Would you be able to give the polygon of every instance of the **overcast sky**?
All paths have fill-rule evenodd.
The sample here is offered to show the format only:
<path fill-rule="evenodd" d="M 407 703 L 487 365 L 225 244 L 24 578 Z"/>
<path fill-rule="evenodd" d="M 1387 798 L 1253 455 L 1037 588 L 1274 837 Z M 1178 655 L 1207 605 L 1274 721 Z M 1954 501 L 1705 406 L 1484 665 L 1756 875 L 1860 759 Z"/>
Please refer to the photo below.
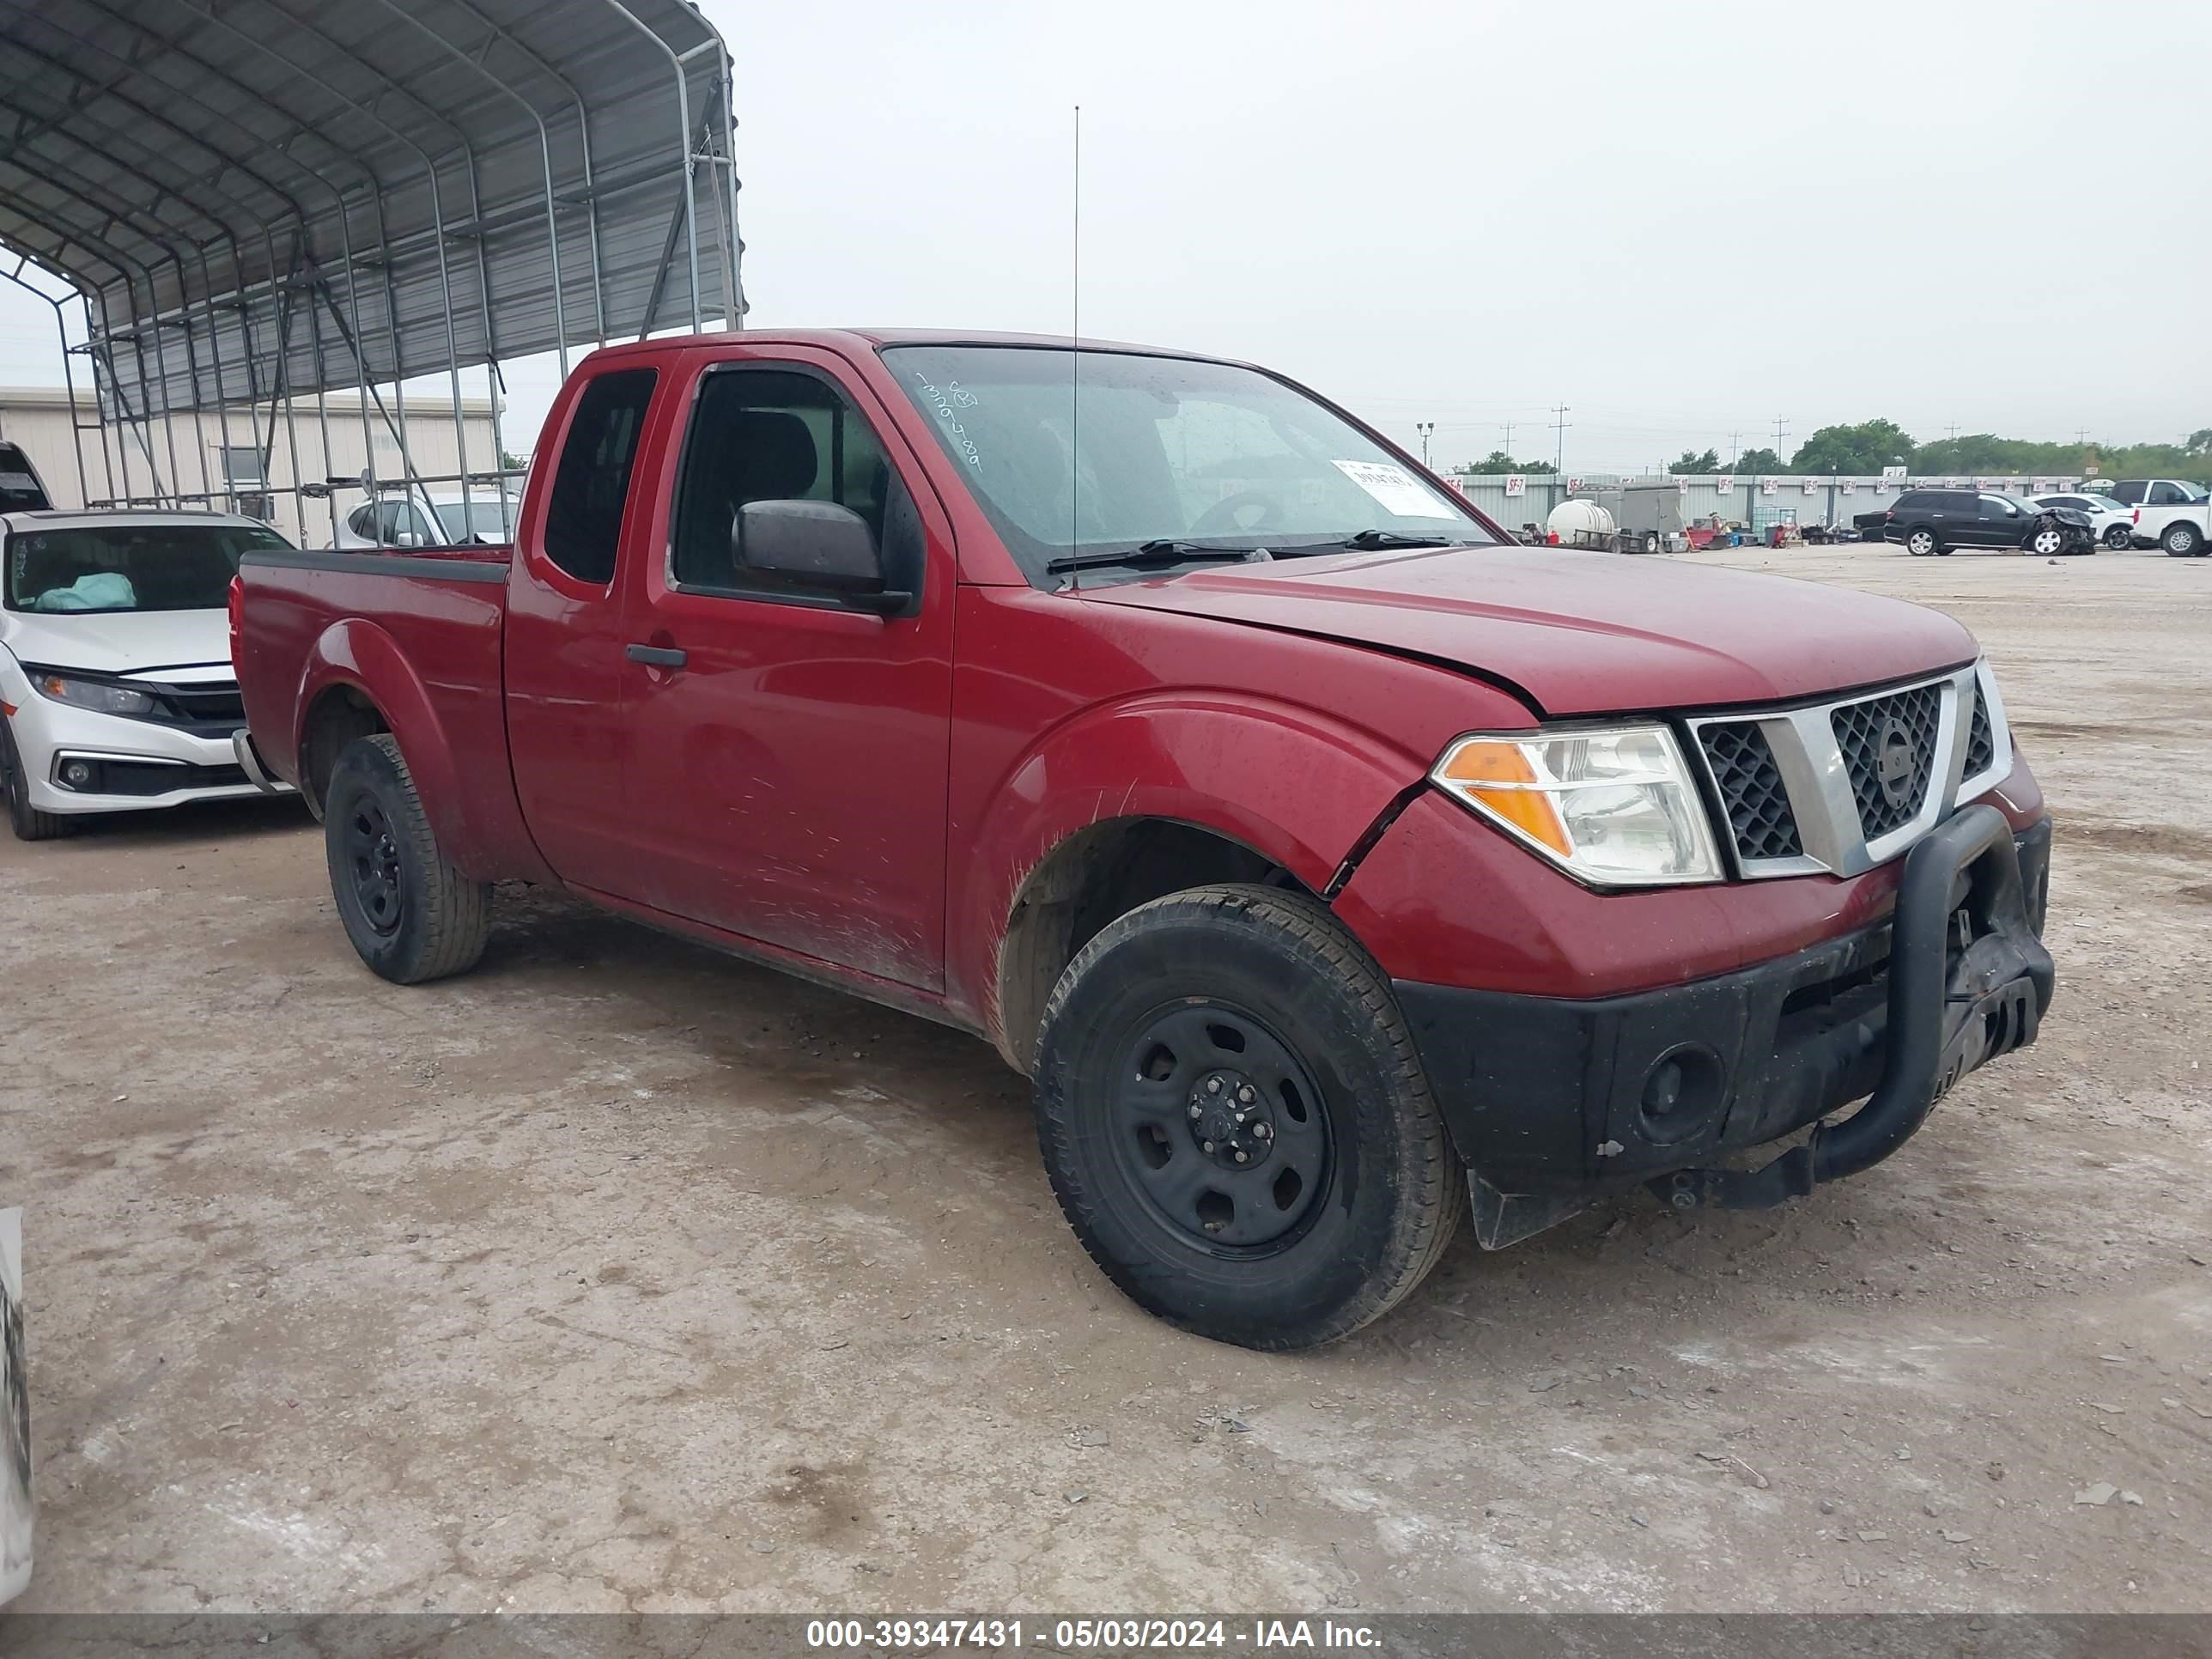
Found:
<path fill-rule="evenodd" d="M 1952 426 L 2017 436 L 2170 441 L 2212 422 L 2211 8 L 2197 0 L 2127 0 L 2099 7 L 2012 0 L 1826 7 L 1636 0 L 1420 0 L 914 4 L 750 6 L 707 0 L 737 59 L 746 278 L 756 325 L 890 324 L 1065 331 L 1070 321 L 1070 106 L 1083 111 L 1082 331 L 1259 359 L 1310 381 L 1408 441 L 1430 419 L 1443 464 L 1512 445 L 1522 457 L 1553 454 L 1552 406 L 1566 403 L 1569 470 L 1638 469 L 1691 447 L 1771 444 L 1781 416 L 1785 455 L 1818 425 L 1887 415 L 1924 441 Z M 11 293 L 0 299 L 0 380 L 58 380 L 50 313 Z M 509 374 L 518 424 L 533 427 L 550 388 L 550 369 L 528 364 Z"/>

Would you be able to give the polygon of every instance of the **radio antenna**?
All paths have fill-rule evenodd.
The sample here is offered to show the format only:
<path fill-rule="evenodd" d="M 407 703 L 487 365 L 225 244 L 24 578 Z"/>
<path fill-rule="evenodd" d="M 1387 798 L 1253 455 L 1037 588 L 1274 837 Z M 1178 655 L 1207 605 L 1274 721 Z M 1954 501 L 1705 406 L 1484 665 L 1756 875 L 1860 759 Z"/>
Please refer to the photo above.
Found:
<path fill-rule="evenodd" d="M 1073 106 L 1072 173 L 1071 325 L 1070 540 L 1070 558 L 1079 556 L 1079 517 L 1077 496 L 1079 482 L 1080 244 L 1080 105 Z M 1079 589 L 1080 569 L 1070 569 L 1071 590 Z"/>

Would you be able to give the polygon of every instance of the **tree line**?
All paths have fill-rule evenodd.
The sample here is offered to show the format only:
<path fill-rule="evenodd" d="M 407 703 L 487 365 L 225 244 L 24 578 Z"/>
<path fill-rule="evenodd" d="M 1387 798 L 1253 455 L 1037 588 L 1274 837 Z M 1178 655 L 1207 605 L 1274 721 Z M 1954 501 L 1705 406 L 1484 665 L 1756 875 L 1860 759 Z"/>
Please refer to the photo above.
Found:
<path fill-rule="evenodd" d="M 1976 475 L 2084 477 L 2091 471 L 2107 477 L 2167 477 L 2201 482 L 2212 476 L 2212 428 L 2199 429 L 2181 444 L 2115 445 L 2103 442 L 2051 442 L 2002 438 L 1991 434 L 1965 434 L 1920 444 L 1893 421 L 1875 419 L 1855 424 L 1833 425 L 1816 429 L 1786 461 L 1772 447 L 1754 447 L 1724 462 L 1712 447 L 1701 453 L 1687 450 L 1667 469 L 1674 475 L 1878 475 L 1887 466 L 1905 465 L 1913 476 Z M 1454 470 L 1464 475 L 1549 474 L 1557 470 L 1550 461 L 1517 460 L 1501 450 Z"/>

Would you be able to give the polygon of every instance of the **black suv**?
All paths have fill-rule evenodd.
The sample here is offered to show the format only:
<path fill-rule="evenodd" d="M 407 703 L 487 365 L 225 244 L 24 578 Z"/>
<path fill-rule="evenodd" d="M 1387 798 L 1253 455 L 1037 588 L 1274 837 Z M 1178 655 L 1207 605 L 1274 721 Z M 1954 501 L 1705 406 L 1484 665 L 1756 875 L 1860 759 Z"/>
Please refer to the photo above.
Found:
<path fill-rule="evenodd" d="M 2008 495 L 1989 491 L 1920 489 L 1905 491 L 1888 509 L 1880 531 L 1884 540 L 1902 544 L 1913 556 L 1948 555 L 1958 548 L 2023 549 L 2048 556 L 2094 551 L 2094 520 L 2089 514 L 2069 508 L 2039 508 Z"/>

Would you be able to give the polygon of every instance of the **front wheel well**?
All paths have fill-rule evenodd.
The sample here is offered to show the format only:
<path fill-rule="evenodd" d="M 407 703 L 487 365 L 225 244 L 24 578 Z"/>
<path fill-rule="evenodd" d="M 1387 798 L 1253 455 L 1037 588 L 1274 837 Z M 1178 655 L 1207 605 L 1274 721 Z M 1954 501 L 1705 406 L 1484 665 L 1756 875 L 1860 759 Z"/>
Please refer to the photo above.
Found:
<path fill-rule="evenodd" d="M 1062 974 L 1082 947 L 1113 921 L 1146 902 L 1185 890 L 1229 883 L 1259 884 L 1311 894 L 1310 889 L 1287 869 L 1231 836 L 1194 824 L 1166 818 L 1124 818 L 1094 823 L 1060 842 L 1029 874 L 1014 898 L 999 951 L 994 1034 L 1003 1057 L 1024 1075 L 1031 1071 L 1042 1013 Z"/>
<path fill-rule="evenodd" d="M 300 756 L 300 786 L 312 812 L 319 820 L 333 769 L 341 752 L 356 738 L 391 731 L 389 722 L 374 702 L 356 686 L 345 684 L 331 687 L 317 698 L 304 723 Z"/>

